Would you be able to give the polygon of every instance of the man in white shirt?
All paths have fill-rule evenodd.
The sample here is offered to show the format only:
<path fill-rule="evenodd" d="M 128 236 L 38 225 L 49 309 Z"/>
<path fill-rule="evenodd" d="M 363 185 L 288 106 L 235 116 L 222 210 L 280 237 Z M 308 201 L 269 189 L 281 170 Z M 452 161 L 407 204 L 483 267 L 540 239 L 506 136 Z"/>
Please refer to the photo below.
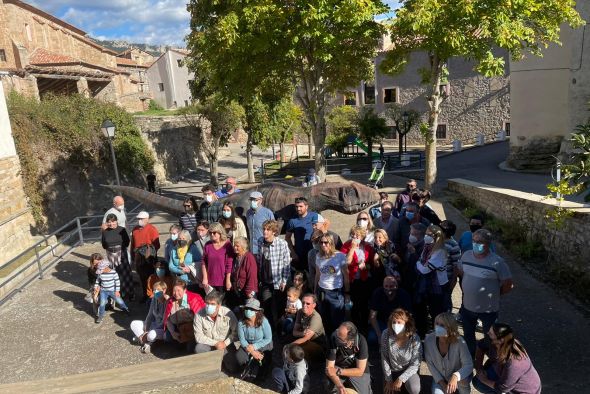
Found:
<path fill-rule="evenodd" d="M 113 207 L 108 210 L 104 215 L 101 228 L 103 231 L 107 229 L 106 220 L 107 216 L 112 213 L 117 217 L 117 221 L 118 225 L 122 227 L 127 229 L 126 224 L 126 216 L 124 208 L 124 200 L 122 196 L 115 196 L 113 199 Z"/>

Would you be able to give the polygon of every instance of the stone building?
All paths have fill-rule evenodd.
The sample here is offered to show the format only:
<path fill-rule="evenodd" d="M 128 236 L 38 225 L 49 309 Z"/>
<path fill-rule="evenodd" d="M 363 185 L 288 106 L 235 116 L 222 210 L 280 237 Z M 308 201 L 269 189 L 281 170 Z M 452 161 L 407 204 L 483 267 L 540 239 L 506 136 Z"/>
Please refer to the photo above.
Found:
<path fill-rule="evenodd" d="M 142 110 L 144 106 L 141 97 L 143 93 L 139 91 L 138 84 L 133 82 L 131 73 L 124 69 L 118 68 L 116 52 L 99 45 L 87 37 L 85 32 L 41 10 L 19 0 L 0 0 L 0 71 L 8 72 L 8 77 L 3 78 L 4 88 L 8 91 L 14 90 L 39 98 L 48 93 L 64 94 L 78 93 L 116 103 L 130 111 Z"/>
<path fill-rule="evenodd" d="M 462 58 L 451 58 L 447 65 L 449 73 L 448 79 L 440 88 L 448 96 L 441 106 L 437 139 L 442 144 L 450 144 L 455 138 L 465 143 L 474 143 L 477 134 L 484 134 L 485 140 L 496 139 L 499 130 L 510 130 L 509 79 L 507 74 L 501 77 L 487 78 L 474 71 L 475 63 Z M 413 109 L 421 114 L 421 122 L 428 122 L 428 105 L 425 97 L 427 85 L 421 83 L 419 69 L 428 67 L 428 55 L 424 52 L 413 52 L 406 67 L 401 74 L 393 76 L 387 75 L 380 71 L 379 66 L 386 56 L 387 47 L 392 44 L 388 39 L 384 39 L 378 55 L 374 60 L 375 70 L 375 81 L 363 82 L 337 97 L 337 104 L 342 105 L 371 106 L 381 115 L 389 103 L 397 103 L 405 109 Z M 423 144 L 423 139 L 416 125 L 407 136 L 407 143 L 412 144 Z M 393 143 L 397 136 L 391 124 L 391 132 L 386 142 Z"/>
<path fill-rule="evenodd" d="M 190 72 L 184 63 L 184 60 L 189 52 L 182 49 L 169 49 L 157 59 L 153 63 L 147 70 L 147 76 L 154 100 L 161 106 L 167 109 L 185 107 L 191 105 L 192 99 L 189 84 L 194 78 L 194 74 Z"/>
<path fill-rule="evenodd" d="M 569 151 L 569 145 L 565 139 L 576 126 L 587 122 L 590 116 L 589 108 L 590 96 L 590 29 L 587 25 L 576 30 L 566 27 L 562 29 L 560 38 L 562 45 L 550 45 L 543 53 L 543 57 L 529 56 L 522 61 L 510 63 L 512 125 L 509 156 L 506 161 L 508 165 L 516 169 L 548 169 L 556 164 L 555 156 L 561 151 Z M 575 7 L 585 21 L 590 20 L 590 1 L 578 1 Z"/>

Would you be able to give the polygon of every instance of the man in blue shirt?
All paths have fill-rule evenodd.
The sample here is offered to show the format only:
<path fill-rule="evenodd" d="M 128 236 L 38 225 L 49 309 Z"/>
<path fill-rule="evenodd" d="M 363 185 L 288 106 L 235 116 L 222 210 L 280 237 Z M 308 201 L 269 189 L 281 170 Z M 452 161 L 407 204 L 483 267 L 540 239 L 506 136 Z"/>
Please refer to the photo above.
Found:
<path fill-rule="evenodd" d="M 263 206 L 263 196 L 258 190 L 250 193 L 249 199 L 250 203 L 250 207 L 246 214 L 246 219 L 249 235 L 249 249 L 256 257 L 259 253 L 257 240 L 263 236 L 263 223 L 268 220 L 275 220 L 273 212 L 267 208 Z"/>
<path fill-rule="evenodd" d="M 285 238 L 289 246 L 293 258 L 292 265 L 297 270 L 306 270 L 308 266 L 307 256 L 309 251 L 314 247 L 311 241 L 311 236 L 313 232 L 313 225 L 314 219 L 317 223 L 317 213 L 312 211 L 308 211 L 308 202 L 306 198 L 302 197 L 295 198 L 295 207 L 298 216 L 289 220 L 287 226 Z"/>
<path fill-rule="evenodd" d="M 236 187 L 237 183 L 236 179 L 232 177 L 228 177 L 226 180 L 226 184 L 225 187 L 215 192 L 216 196 L 219 198 L 227 197 L 233 194 L 242 191 Z"/>

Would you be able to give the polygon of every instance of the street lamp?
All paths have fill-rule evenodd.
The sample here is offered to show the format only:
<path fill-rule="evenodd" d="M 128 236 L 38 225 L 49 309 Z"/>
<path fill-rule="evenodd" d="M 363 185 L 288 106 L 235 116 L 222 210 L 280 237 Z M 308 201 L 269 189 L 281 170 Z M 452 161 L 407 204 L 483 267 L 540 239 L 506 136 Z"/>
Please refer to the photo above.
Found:
<path fill-rule="evenodd" d="M 404 111 L 403 115 L 402 113 L 402 119 L 404 123 L 404 152 L 407 152 L 407 134 L 409 131 L 408 122 L 409 124 L 409 115 L 407 111 Z"/>
<path fill-rule="evenodd" d="M 107 139 L 109 144 L 112 157 L 113 164 L 116 178 L 116 182 L 118 186 L 120 186 L 120 182 L 115 153 L 114 150 L 113 145 L 111 140 L 114 139 L 116 127 L 111 121 L 107 119 L 103 122 L 101 126 L 101 130 L 103 134 Z"/>

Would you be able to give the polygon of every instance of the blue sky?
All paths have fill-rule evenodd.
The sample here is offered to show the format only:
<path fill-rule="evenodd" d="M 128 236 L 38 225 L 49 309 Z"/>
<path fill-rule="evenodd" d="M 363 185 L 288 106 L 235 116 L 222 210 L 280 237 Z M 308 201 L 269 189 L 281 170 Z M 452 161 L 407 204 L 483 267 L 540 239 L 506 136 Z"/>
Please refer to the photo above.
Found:
<path fill-rule="evenodd" d="M 189 15 L 186 9 L 186 2 L 181 0 L 100 0 L 96 1 L 82 0 L 23 0 L 85 31 L 93 37 L 101 39 L 121 39 L 131 42 L 153 44 L 166 44 L 180 46 L 184 46 L 183 40 L 189 31 Z M 396 7 L 399 1 L 384 1 L 391 7 Z"/>

